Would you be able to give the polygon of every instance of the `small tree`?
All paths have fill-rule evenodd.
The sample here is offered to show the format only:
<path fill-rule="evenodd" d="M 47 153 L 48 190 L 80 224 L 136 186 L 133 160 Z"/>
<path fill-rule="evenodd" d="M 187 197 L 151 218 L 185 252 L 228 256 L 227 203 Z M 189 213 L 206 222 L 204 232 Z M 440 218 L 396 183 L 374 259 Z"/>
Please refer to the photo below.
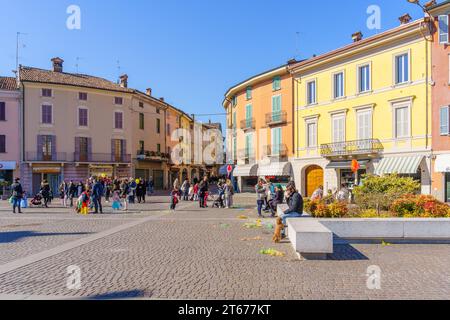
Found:
<path fill-rule="evenodd" d="M 355 203 L 363 209 L 376 209 L 379 215 L 382 210 L 388 210 L 389 208 L 396 199 L 407 194 L 417 194 L 420 190 L 420 183 L 409 177 L 402 177 L 396 174 L 381 176 L 368 175 L 364 176 L 362 185 L 354 188 Z"/>

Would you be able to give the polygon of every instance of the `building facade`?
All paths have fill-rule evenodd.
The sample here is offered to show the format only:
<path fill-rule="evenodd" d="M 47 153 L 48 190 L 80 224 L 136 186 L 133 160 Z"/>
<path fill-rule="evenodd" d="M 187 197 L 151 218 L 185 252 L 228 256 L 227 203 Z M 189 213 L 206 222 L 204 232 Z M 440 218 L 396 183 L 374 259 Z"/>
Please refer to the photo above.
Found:
<path fill-rule="evenodd" d="M 292 77 L 288 71 L 287 64 L 251 78 L 229 89 L 225 96 L 223 106 L 227 113 L 227 146 L 228 156 L 236 166 L 232 174 L 236 177 L 239 189 L 244 192 L 253 190 L 258 178 L 261 177 L 275 183 L 287 184 L 292 176 L 292 169 L 290 161 L 294 154 L 293 125 L 294 121 L 293 102 L 293 88 Z"/>
<path fill-rule="evenodd" d="M 432 194 L 441 201 L 450 202 L 450 71 L 450 40 L 449 29 L 450 1 L 445 1 L 430 8 L 429 11 L 432 16 L 432 22 L 434 26 L 433 32 L 432 53 L 431 57 L 432 61 L 432 76 L 434 85 L 432 87 L 432 104 L 433 114 L 432 121 L 433 151 L 434 155 L 432 164 L 433 168 Z"/>
<path fill-rule="evenodd" d="M 429 194 L 431 189 L 431 70 L 429 59 L 431 46 L 423 37 L 429 32 L 422 20 L 411 22 L 409 15 L 400 18 L 402 24 L 398 27 L 363 40 L 361 33 L 355 33 L 353 37 L 354 43 L 339 49 L 290 66 L 295 85 L 296 122 L 295 133 L 296 154 L 293 163 L 295 180 L 303 195 L 309 197 L 320 185 L 326 190 L 336 191 L 343 185 L 351 189 L 360 182 L 363 174 L 375 174 L 380 175 L 394 173 L 411 176 L 420 181 L 423 193 Z M 360 169 L 355 175 L 351 169 L 352 160 L 358 160 Z"/>
<path fill-rule="evenodd" d="M 22 111 L 22 142 L 21 172 L 24 188 L 36 194 L 43 179 L 47 180 L 55 193 L 61 181 L 82 181 L 91 176 L 106 176 L 112 178 L 131 178 L 132 119 L 131 114 L 133 90 L 127 88 L 128 76 L 122 76 L 120 85 L 107 80 L 90 76 L 63 72 L 63 59 L 53 58 L 53 70 L 46 70 L 22 66 L 19 71 L 20 87 L 23 100 L 21 107 Z"/>
<path fill-rule="evenodd" d="M 19 113 L 20 92 L 18 91 L 16 78 L 8 77 L 0 77 L 0 183 L 12 183 L 15 177 L 19 177 L 20 150 Z"/>
<path fill-rule="evenodd" d="M 165 114 L 168 107 L 164 102 L 151 96 L 151 89 L 147 89 L 145 94 L 141 92 L 137 91 L 133 94 L 131 116 L 132 120 L 133 166 L 134 177 L 143 179 L 147 181 L 153 180 L 155 190 L 160 190 L 167 186 L 167 177 L 169 156 L 166 149 L 166 137 Z"/>

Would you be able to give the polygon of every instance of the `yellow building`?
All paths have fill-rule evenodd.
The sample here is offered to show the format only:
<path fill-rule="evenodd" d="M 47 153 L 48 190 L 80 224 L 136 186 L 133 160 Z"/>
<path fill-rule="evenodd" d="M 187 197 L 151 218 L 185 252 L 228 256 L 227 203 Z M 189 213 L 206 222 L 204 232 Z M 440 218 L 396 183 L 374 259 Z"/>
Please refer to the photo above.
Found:
<path fill-rule="evenodd" d="M 293 164 L 296 183 L 303 195 L 310 196 L 321 184 L 327 190 L 337 191 L 343 184 L 350 188 L 359 183 L 362 174 L 373 173 L 380 175 L 391 173 L 410 175 L 421 181 L 423 193 L 429 194 L 431 190 L 430 166 L 431 150 L 431 90 L 430 45 L 424 38 L 428 31 L 423 20 L 409 22 L 409 17 L 403 17 L 402 24 L 398 27 L 366 39 L 359 32 L 353 35 L 354 43 L 331 52 L 291 65 L 290 70 L 294 78 L 294 90 L 296 109 L 295 142 L 296 149 Z M 357 159 L 361 167 L 357 175 L 351 171 L 351 161 Z"/>

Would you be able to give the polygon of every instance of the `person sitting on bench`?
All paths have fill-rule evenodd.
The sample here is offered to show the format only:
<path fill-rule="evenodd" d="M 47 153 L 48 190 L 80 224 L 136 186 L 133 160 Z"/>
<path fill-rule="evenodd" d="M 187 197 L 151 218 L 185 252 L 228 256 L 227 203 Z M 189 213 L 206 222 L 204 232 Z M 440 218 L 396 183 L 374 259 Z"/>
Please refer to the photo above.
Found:
<path fill-rule="evenodd" d="M 283 224 L 286 225 L 287 221 L 287 219 L 292 218 L 297 218 L 302 216 L 303 214 L 303 208 L 304 204 L 302 196 L 300 194 L 292 184 L 289 184 L 286 190 L 286 193 L 287 203 L 289 207 L 281 216 Z M 285 237 L 284 231 L 283 233 L 283 237 Z"/>

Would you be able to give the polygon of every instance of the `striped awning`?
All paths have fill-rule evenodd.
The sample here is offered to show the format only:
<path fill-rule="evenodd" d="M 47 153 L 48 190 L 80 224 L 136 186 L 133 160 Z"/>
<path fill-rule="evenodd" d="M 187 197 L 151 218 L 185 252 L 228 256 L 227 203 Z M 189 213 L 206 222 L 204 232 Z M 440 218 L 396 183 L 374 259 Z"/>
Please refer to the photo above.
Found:
<path fill-rule="evenodd" d="M 291 163 L 287 162 L 274 162 L 276 163 L 272 163 L 269 165 L 260 167 L 258 172 L 258 176 L 262 177 L 273 176 L 292 176 L 292 168 Z"/>
<path fill-rule="evenodd" d="M 252 165 L 243 165 L 235 167 L 233 174 L 236 177 L 257 177 L 258 173 L 258 165 L 256 164 Z"/>
<path fill-rule="evenodd" d="M 394 173 L 401 174 L 415 174 L 417 173 L 421 163 L 425 156 L 410 156 L 408 157 L 394 157 L 386 158 L 382 159 L 378 165 L 375 170 L 375 175 L 394 174 Z"/>

